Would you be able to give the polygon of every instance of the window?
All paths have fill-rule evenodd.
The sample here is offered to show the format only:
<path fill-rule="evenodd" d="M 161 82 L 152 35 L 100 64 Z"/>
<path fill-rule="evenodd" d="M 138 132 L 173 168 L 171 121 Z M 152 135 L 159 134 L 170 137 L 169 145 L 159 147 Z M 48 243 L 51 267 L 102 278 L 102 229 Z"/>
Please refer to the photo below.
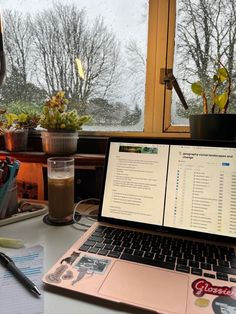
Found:
<path fill-rule="evenodd" d="M 147 44 L 148 9 L 148 1 L 144 0 L 88 0 L 75 1 L 71 0 L 52 1 L 12 0 L 2 1 L 4 21 L 5 50 L 7 58 L 7 76 L 1 91 L 1 104 L 5 104 L 13 110 L 34 105 L 35 109 L 39 110 L 46 97 L 50 96 L 59 90 L 64 90 L 70 101 L 70 105 L 76 107 L 81 114 L 88 114 L 92 116 L 92 122 L 84 128 L 89 131 L 116 131 L 143 131 L 144 123 L 145 84 Z"/>
<path fill-rule="evenodd" d="M 186 126 L 172 126 L 171 103 L 172 90 L 167 89 L 167 84 L 164 84 L 161 74 L 168 69 L 173 69 L 174 56 L 175 38 L 176 4 L 176 0 L 170 0 L 166 1 L 160 0 L 149 2 L 150 9 L 149 14 L 149 30 L 147 64 L 146 89 L 145 118 L 145 126 L 144 130 L 147 135 L 167 136 L 188 137 L 189 135 L 189 128 Z"/>
<path fill-rule="evenodd" d="M 8 58 L 8 75 L 2 88 L 0 102 L 19 108 L 29 103 L 39 109 L 44 99 L 58 89 L 65 90 L 73 105 L 80 104 L 80 113 L 90 113 L 93 117 L 93 122 L 84 129 L 91 135 L 104 135 L 119 132 L 137 134 L 188 137 L 188 115 L 201 106 L 201 99 L 191 92 L 191 83 L 203 77 L 208 80 L 212 75 L 214 64 L 218 58 L 227 67 L 234 79 L 236 31 L 236 5 L 234 0 L 93 0 L 74 1 L 70 0 L 52 1 L 12 0 L 2 0 L 5 22 L 5 45 Z M 168 89 L 166 84 L 162 83 L 161 73 L 167 69 L 172 69 L 189 106 L 189 110 L 184 110 L 174 89 Z M 234 89 L 231 94 L 231 103 L 235 103 Z M 83 65 L 79 72 L 78 64 Z M 234 106 L 230 112 L 236 111 Z"/>
<path fill-rule="evenodd" d="M 235 0 L 176 0 L 176 12 L 175 33 L 171 35 L 170 41 L 175 42 L 175 46 L 170 48 L 174 54 L 173 58 L 170 50 L 169 59 L 174 60 L 173 72 L 184 94 L 186 100 L 189 106 L 189 110 L 185 110 L 175 92 L 172 92 L 172 98 L 169 92 L 169 96 L 168 100 L 171 113 L 170 114 L 172 124 L 168 130 L 176 130 L 178 125 L 187 125 L 189 114 L 203 112 L 201 97 L 197 97 L 191 90 L 191 83 L 200 81 L 206 92 L 209 104 L 212 96 L 208 88 L 212 83 L 214 74 L 218 66 L 222 67 L 226 67 L 232 79 L 230 105 L 227 112 L 236 113 L 235 92 L 233 86 L 235 85 L 236 41 L 236 5 Z"/>

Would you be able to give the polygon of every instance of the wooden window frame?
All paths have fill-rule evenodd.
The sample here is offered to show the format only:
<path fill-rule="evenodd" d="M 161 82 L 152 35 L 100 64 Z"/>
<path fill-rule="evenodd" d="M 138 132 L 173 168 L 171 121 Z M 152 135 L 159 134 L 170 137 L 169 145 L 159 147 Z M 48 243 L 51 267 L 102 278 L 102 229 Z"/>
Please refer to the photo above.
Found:
<path fill-rule="evenodd" d="M 162 68 L 173 68 L 174 54 L 175 32 L 176 6 L 176 0 L 149 0 L 149 7 L 148 35 L 147 52 L 146 85 L 146 91 L 144 117 L 144 130 L 137 132 L 83 132 L 83 134 L 93 136 L 109 136 L 113 135 L 136 136 L 165 137 L 174 137 L 189 138 L 189 126 L 173 125 L 171 123 L 171 95 L 172 91 L 167 89 L 166 86 L 160 83 L 160 73 Z"/>
<path fill-rule="evenodd" d="M 147 49 L 146 89 L 145 105 L 144 118 L 145 116 L 144 126 L 144 130 L 139 132 L 82 132 L 79 139 L 78 154 L 104 154 L 106 146 L 106 141 L 108 136 L 132 136 L 167 137 L 189 138 L 189 127 L 185 126 L 176 126 L 171 125 L 171 95 L 172 91 L 167 89 L 166 86 L 160 83 L 160 71 L 164 68 L 173 68 L 174 53 L 175 33 L 176 0 L 149 0 L 148 40 Z M 47 156 L 37 154 L 42 152 L 42 147 L 40 134 L 36 134 L 30 141 L 29 150 L 29 154 L 25 153 L 20 154 L 23 160 L 44 161 Z M 4 150 L 3 139 L 0 139 L 0 149 Z"/>

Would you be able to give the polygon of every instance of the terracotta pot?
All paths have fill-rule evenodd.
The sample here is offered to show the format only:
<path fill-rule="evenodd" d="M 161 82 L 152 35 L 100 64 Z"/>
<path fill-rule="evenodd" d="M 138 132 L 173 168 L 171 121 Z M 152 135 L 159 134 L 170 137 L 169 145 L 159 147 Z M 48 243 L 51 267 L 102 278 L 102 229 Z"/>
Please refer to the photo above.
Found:
<path fill-rule="evenodd" d="M 189 117 L 190 127 L 190 134 L 191 138 L 196 139 L 217 140 L 236 141 L 236 114 L 200 114 L 196 115 L 192 115 Z"/>

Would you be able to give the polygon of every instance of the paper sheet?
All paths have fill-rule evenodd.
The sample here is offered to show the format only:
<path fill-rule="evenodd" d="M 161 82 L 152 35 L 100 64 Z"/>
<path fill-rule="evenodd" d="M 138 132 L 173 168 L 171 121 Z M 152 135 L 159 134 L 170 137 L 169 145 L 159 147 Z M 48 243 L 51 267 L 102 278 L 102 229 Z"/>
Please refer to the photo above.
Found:
<path fill-rule="evenodd" d="M 39 289 L 41 293 L 40 297 L 35 296 L 29 291 L 4 267 L 0 263 L 0 314 L 40 314 L 44 312 L 44 307 L 43 294 L 42 283 L 41 278 L 43 274 L 43 247 L 39 245 L 28 248 L 24 248 L 15 250 L 8 251 L 4 250 L 4 253 L 11 257 L 15 263 L 18 268 L 31 280 L 32 280 Z"/>

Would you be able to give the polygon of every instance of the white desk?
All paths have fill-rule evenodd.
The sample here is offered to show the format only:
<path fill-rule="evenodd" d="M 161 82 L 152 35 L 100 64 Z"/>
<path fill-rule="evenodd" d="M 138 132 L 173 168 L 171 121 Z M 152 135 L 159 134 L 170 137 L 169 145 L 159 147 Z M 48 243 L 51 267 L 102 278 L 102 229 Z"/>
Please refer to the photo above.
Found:
<path fill-rule="evenodd" d="M 43 216 L 40 216 L 0 227 L 0 237 L 20 238 L 25 241 L 25 246 L 28 247 L 38 244 L 42 245 L 44 248 L 44 266 L 45 272 L 54 264 L 75 241 L 82 235 L 84 227 L 77 225 L 59 226 L 51 226 L 46 224 L 42 221 Z M 141 314 L 150 313 L 150 312 L 134 309 L 130 307 L 100 300 L 88 296 L 78 295 L 71 296 L 65 293 L 61 290 L 57 292 L 44 289 L 44 314 L 51 314 L 55 313 L 60 314 L 76 314 L 80 313 L 91 314 L 126 313 Z M 91 220 L 84 218 L 80 222 L 92 224 Z M 1 247 L 0 250 L 4 251 Z"/>

